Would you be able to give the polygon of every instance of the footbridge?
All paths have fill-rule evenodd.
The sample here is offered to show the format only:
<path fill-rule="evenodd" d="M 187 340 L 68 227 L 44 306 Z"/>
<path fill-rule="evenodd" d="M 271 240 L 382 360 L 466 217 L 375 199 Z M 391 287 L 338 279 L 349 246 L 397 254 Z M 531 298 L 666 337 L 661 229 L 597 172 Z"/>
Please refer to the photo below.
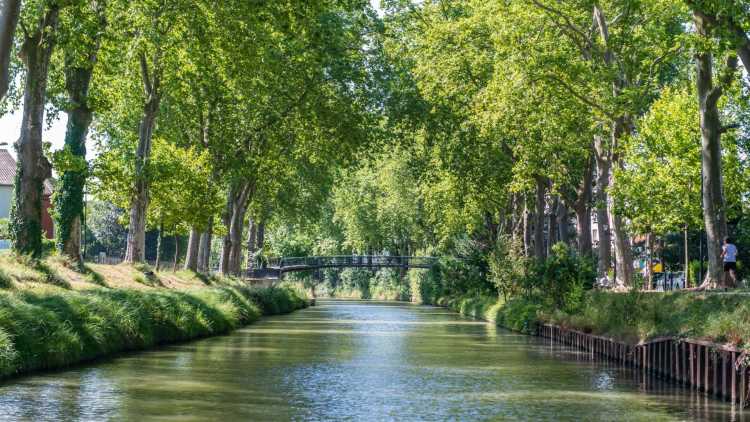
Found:
<path fill-rule="evenodd" d="M 387 268 L 400 268 L 409 269 L 413 268 L 428 269 L 437 263 L 438 258 L 434 257 L 410 256 L 388 256 L 366 255 L 347 255 L 343 256 L 323 256 L 270 258 L 265 269 L 250 270 L 247 277 L 254 278 L 266 278 L 276 276 L 280 276 L 284 273 L 291 272 L 307 271 L 328 268 L 366 268 L 370 269 Z"/>

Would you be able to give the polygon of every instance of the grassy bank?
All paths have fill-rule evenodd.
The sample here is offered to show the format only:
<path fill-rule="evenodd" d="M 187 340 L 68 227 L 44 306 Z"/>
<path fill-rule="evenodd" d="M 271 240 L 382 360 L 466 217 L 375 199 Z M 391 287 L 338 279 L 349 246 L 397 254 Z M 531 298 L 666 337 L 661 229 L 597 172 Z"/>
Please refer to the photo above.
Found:
<path fill-rule="evenodd" d="M 469 316 L 495 322 L 499 325 L 518 331 L 532 333 L 539 323 L 550 323 L 631 343 L 664 336 L 696 339 L 742 347 L 750 347 L 750 292 L 743 290 L 728 292 L 675 292 L 669 293 L 643 292 L 636 288 L 628 292 L 601 291 L 594 288 L 595 268 L 590 258 L 579 256 L 565 244 L 557 244 L 552 249 L 552 253 L 544 262 L 537 261 L 506 251 L 500 251 L 485 259 L 444 257 L 429 271 L 411 273 L 409 279 L 412 297 L 415 302 L 443 305 Z"/>
<path fill-rule="evenodd" d="M 620 293 L 592 291 L 587 293 L 578 311 L 570 313 L 552 309 L 534 298 L 516 298 L 508 300 L 485 296 L 444 297 L 434 300 L 436 304 L 448 307 L 467 316 L 486 320 L 516 331 L 531 333 L 539 323 L 550 323 L 633 343 L 657 337 L 668 336 L 705 340 L 742 347 L 750 347 L 750 296 L 744 293 Z"/>
<path fill-rule="evenodd" d="M 40 263 L 20 262 L 6 256 L 0 258 L 0 281 L 3 286 L 0 290 L 0 377 L 6 377 L 31 371 L 58 368 L 124 351 L 140 350 L 159 345 L 225 333 L 256 320 L 262 315 L 286 313 L 306 306 L 306 301 L 290 288 L 252 288 L 237 280 L 204 277 L 191 273 L 154 273 L 148 267 L 114 266 L 92 266 L 82 273 L 67 268 L 64 262 L 51 259 Z"/>

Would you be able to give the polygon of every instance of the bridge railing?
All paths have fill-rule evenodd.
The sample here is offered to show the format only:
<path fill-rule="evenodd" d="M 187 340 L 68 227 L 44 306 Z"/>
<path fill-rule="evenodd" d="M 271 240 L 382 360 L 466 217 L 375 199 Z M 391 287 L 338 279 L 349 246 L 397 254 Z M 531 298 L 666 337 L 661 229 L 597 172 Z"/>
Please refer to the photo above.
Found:
<path fill-rule="evenodd" d="M 268 266 L 272 268 L 283 268 L 296 267 L 300 268 L 345 267 L 349 266 L 354 267 L 397 267 L 401 266 L 408 267 L 418 267 L 427 268 L 433 265 L 438 259 L 434 257 L 391 256 L 355 255 L 343 255 L 341 256 L 319 256 L 297 257 L 269 258 L 268 262 Z"/>

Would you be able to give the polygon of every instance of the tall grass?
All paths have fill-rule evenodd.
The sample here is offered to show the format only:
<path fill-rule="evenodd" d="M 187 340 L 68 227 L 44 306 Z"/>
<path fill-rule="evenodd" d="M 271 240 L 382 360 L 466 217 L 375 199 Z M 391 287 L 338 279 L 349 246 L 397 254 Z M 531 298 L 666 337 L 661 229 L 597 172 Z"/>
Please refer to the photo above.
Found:
<path fill-rule="evenodd" d="M 647 293 L 637 292 L 623 293 L 591 291 L 584 296 L 582 304 L 575 312 L 566 312 L 552 307 L 537 298 L 520 296 L 505 300 L 493 296 L 473 295 L 442 297 L 434 302 L 468 316 L 494 322 L 499 325 L 520 332 L 533 333 L 537 324 L 546 322 L 590 333 L 607 336 L 632 343 L 663 336 L 700 339 L 743 347 L 750 347 L 750 296 L 745 293 L 692 293 L 684 292 L 662 293 Z"/>
<path fill-rule="evenodd" d="M 14 291 L 0 291 L 0 378 L 30 371 L 57 368 L 123 351 L 145 349 L 157 345 L 225 333 L 256 320 L 262 315 L 286 313 L 305 306 L 306 302 L 289 289 L 278 288 L 214 287 L 178 291 L 165 289 L 143 290 L 113 289 L 96 289 L 81 291 L 71 291 L 50 287 L 49 288 Z"/>

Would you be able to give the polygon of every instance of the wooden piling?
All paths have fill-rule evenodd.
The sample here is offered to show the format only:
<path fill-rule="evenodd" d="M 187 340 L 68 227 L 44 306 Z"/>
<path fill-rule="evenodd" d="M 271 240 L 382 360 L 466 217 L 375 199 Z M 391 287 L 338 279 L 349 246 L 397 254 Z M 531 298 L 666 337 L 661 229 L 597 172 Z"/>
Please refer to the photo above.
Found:
<path fill-rule="evenodd" d="M 735 366 L 735 362 L 737 359 L 737 352 L 733 352 L 730 356 L 729 365 L 729 372 L 731 372 L 730 380 L 732 384 L 732 403 L 737 403 L 737 367 Z"/>
<path fill-rule="evenodd" d="M 565 344 L 577 350 L 585 352 L 577 355 L 579 359 L 589 359 L 598 358 L 607 364 L 612 364 L 640 369 L 639 375 L 646 389 L 655 378 L 671 380 L 689 387 L 694 392 L 702 391 L 735 403 L 743 409 L 748 401 L 750 375 L 746 367 L 737 363 L 738 358 L 743 356 L 742 351 L 730 346 L 723 346 L 701 340 L 681 340 L 673 338 L 657 338 L 636 345 L 632 345 L 601 336 L 566 329 L 550 324 L 545 324 L 536 327 L 535 335 L 558 343 Z"/>

